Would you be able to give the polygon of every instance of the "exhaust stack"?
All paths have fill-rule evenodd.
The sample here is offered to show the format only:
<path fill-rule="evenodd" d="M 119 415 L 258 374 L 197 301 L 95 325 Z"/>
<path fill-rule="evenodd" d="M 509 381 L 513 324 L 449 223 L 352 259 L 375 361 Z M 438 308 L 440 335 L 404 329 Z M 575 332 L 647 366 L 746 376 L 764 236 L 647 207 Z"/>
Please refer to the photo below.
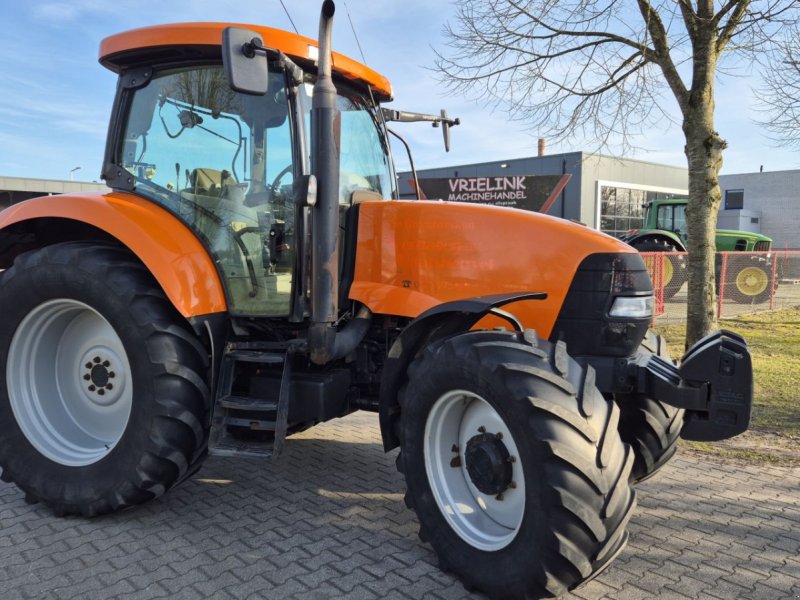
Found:
<path fill-rule="evenodd" d="M 318 77 L 313 90 L 311 117 L 312 171 L 318 183 L 317 201 L 312 214 L 312 272 L 311 323 L 308 340 L 311 359 L 315 364 L 324 364 L 332 359 L 336 333 L 333 325 L 338 318 L 339 272 L 338 241 L 339 219 L 338 207 L 339 179 L 340 114 L 336 107 L 337 95 L 332 76 L 331 38 L 335 3 L 331 0 L 325 0 L 321 9 L 319 31 L 319 46 Z"/>

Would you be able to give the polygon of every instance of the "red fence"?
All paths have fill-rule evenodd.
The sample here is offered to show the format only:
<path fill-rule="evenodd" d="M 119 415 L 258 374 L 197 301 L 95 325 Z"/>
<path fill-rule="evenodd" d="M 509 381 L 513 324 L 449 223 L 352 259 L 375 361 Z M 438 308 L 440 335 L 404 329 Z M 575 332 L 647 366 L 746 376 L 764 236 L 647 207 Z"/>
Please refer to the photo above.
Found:
<path fill-rule="evenodd" d="M 800 251 L 775 251 L 771 252 L 719 252 L 716 257 L 717 313 L 719 318 L 728 318 L 743 314 L 800 305 Z M 655 317 L 670 320 L 682 320 L 686 317 L 687 285 L 687 254 L 679 252 L 665 253 L 641 253 L 653 281 L 655 296 Z"/>

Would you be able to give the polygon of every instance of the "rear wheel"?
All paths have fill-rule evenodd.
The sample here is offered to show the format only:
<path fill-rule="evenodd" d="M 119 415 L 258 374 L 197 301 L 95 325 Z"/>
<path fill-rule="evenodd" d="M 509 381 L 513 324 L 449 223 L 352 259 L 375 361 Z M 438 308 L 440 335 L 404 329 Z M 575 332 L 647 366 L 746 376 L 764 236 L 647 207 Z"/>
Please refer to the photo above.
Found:
<path fill-rule="evenodd" d="M 0 280 L 0 350 L 8 357 L 5 369 L 0 372 L 0 464 L 3 481 L 14 481 L 30 501 L 45 501 L 59 514 L 76 513 L 91 516 L 153 499 L 199 468 L 206 449 L 209 391 L 206 385 L 207 353 L 144 267 L 118 246 L 83 243 L 65 243 L 22 254 Z"/>
<path fill-rule="evenodd" d="M 617 430 L 618 409 L 594 388 L 594 371 L 582 368 L 566 354 L 565 346 L 538 340 L 532 330 L 523 334 L 487 331 L 462 334 L 431 345 L 410 365 L 408 382 L 401 392 L 401 453 L 397 462 L 407 481 L 406 503 L 415 510 L 420 522 L 420 537 L 433 545 L 443 569 L 453 571 L 469 586 L 495 597 L 547 598 L 573 588 L 600 572 L 622 550 L 627 538 L 625 527 L 636 500 L 627 480 L 634 460 L 631 448 L 622 443 Z"/>
<path fill-rule="evenodd" d="M 770 266 L 765 264 L 752 264 L 744 267 L 734 272 L 733 276 L 728 278 L 730 282 L 727 288 L 728 293 L 735 302 L 742 304 L 760 304 L 769 300 L 771 291 L 771 279 Z"/>
<path fill-rule="evenodd" d="M 635 483 L 640 482 L 652 476 L 670 460 L 677 450 L 685 411 L 641 394 L 617 394 L 615 399 L 621 411 L 619 430 L 622 439 L 633 447 L 635 459 L 631 475 L 631 482 Z M 671 361 L 664 339 L 648 331 L 648 336 L 642 344 L 642 349 Z"/>
<path fill-rule="evenodd" d="M 686 281 L 687 277 L 685 265 L 685 261 L 683 255 L 669 255 L 663 257 L 663 264 L 662 283 L 664 291 L 664 300 L 670 299 L 676 295 Z M 664 240 L 654 239 L 646 239 L 639 242 L 634 242 L 633 245 L 639 252 L 657 252 L 661 253 L 672 252 L 680 252 L 677 247 Z"/>

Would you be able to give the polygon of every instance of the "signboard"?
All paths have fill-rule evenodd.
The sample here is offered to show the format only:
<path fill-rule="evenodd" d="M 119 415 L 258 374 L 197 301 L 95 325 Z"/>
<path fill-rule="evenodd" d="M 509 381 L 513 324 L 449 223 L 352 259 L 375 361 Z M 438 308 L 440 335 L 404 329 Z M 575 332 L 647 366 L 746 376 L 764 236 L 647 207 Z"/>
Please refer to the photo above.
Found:
<path fill-rule="evenodd" d="M 419 182 L 423 197 L 430 199 L 439 199 L 454 202 L 469 202 L 516 208 L 538 212 L 562 177 L 558 175 L 522 176 L 512 175 L 513 176 L 484 177 L 421 178 Z M 413 180 L 411 184 L 413 190 Z"/>

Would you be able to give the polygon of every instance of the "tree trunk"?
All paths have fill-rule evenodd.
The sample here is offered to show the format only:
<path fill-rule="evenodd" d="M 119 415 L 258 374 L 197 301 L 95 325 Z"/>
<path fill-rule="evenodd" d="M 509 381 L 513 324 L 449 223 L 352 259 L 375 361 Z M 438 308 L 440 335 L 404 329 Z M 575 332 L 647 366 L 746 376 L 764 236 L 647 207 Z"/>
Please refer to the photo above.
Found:
<path fill-rule="evenodd" d="M 688 284 L 686 348 L 701 338 L 718 329 L 716 312 L 715 271 L 715 256 L 716 250 L 715 237 L 717 217 L 721 199 L 718 175 L 722 165 L 722 152 L 727 144 L 713 128 L 713 91 L 711 98 L 704 98 L 702 102 L 692 103 L 684 113 L 683 127 L 687 142 L 685 148 L 689 172 L 689 199 L 686 211 L 687 220 Z"/>

